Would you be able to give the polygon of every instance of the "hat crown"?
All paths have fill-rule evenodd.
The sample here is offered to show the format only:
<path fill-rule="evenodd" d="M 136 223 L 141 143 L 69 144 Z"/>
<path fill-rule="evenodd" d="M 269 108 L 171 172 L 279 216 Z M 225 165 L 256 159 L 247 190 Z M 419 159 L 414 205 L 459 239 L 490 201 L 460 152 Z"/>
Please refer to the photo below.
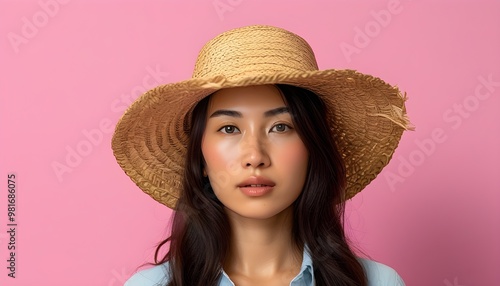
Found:
<path fill-rule="evenodd" d="M 203 47 L 198 56 L 192 78 L 204 78 L 222 76 L 229 80 L 236 80 L 264 75 L 310 71 L 319 70 L 313 51 L 307 42 L 299 36 L 283 29 L 270 26 L 255 25 L 246 27 L 234 29 L 221 34 L 210 41 Z"/>

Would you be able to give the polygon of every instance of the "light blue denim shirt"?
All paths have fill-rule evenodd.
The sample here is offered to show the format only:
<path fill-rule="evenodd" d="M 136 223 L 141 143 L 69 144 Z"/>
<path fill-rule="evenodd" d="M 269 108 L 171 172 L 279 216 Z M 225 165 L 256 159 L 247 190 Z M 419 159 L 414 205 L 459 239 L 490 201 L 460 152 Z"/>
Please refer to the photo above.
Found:
<path fill-rule="evenodd" d="M 368 286 L 403 286 L 405 285 L 403 281 L 396 271 L 389 267 L 380 263 L 374 261 L 361 258 L 358 258 L 365 270 L 368 280 Z M 163 286 L 167 284 L 168 280 L 168 262 L 149 269 L 139 271 L 135 274 L 126 282 L 124 286 Z M 291 281 L 290 286 L 314 286 L 315 284 L 312 260 L 307 248 L 304 248 L 303 259 L 299 274 Z M 234 286 L 234 284 L 226 273 L 223 270 L 218 286 Z"/>

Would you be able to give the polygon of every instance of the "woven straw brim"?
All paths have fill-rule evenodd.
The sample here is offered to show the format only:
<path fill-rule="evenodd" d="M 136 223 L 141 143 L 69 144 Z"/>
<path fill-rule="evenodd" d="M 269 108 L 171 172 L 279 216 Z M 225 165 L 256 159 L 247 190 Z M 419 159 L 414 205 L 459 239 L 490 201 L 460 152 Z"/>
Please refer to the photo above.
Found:
<path fill-rule="evenodd" d="M 208 95 L 222 88 L 268 84 L 288 84 L 308 89 L 319 95 L 328 106 L 329 112 L 327 120 L 332 129 L 332 134 L 346 165 L 347 175 L 347 186 L 345 199 L 349 199 L 359 192 L 373 180 L 389 162 L 398 144 L 403 131 L 412 128 L 406 114 L 404 102 L 406 98 L 398 89 L 373 76 L 362 74 L 352 70 L 327 70 L 323 71 L 311 71 L 250 77 L 232 81 L 222 77 L 192 79 L 177 83 L 159 86 L 147 92 L 131 105 L 118 123 L 112 141 L 113 152 L 119 164 L 130 178 L 146 193 L 159 202 L 173 209 L 180 194 L 188 140 L 189 119 L 194 105 Z"/>

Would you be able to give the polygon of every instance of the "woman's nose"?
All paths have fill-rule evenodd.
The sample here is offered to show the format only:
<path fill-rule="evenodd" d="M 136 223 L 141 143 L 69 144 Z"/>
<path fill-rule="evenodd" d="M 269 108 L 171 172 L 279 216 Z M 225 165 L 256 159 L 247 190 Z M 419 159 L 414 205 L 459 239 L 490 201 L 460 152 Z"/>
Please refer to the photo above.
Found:
<path fill-rule="evenodd" d="M 247 168 L 251 167 L 256 168 L 264 168 L 269 166 L 271 162 L 270 163 L 270 158 L 268 154 L 265 142 L 256 136 L 248 136 L 242 143 L 242 159 L 241 163 L 243 168 Z"/>

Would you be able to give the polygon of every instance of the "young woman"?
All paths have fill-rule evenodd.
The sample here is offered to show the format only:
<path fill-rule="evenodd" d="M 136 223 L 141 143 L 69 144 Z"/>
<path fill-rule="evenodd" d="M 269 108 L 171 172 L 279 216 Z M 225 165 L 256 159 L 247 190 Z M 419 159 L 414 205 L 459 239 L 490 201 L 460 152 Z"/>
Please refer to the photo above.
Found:
<path fill-rule="evenodd" d="M 363 189 L 388 163 L 404 130 L 411 128 L 405 112 L 404 99 L 397 89 L 374 77 L 347 70 L 333 70 L 319 71 L 311 48 L 301 37 L 282 29 L 268 26 L 250 26 L 229 31 L 218 36 L 205 45 L 198 58 L 192 80 L 161 86 L 149 91 L 133 104 L 118 123 L 113 139 L 113 150 L 119 164 L 138 186 L 156 200 L 175 210 L 171 236 L 161 243 L 157 249 L 156 266 L 137 273 L 124 285 L 405 285 L 394 269 L 376 262 L 356 257 L 347 242 L 343 228 L 344 202 Z M 165 257 L 158 257 L 159 249 L 169 243 L 170 247 Z"/>

